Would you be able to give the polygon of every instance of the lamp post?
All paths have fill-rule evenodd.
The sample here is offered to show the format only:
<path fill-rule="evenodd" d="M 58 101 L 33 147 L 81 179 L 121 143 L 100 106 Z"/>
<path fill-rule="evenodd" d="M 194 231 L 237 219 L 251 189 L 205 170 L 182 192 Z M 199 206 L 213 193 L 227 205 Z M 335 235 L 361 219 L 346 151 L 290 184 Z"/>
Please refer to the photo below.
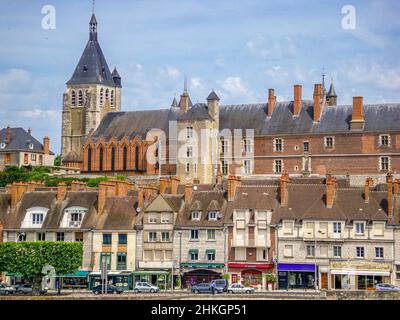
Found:
<path fill-rule="evenodd" d="M 178 231 L 179 237 L 179 267 L 178 265 L 179 269 L 179 279 L 180 281 L 179 282 L 182 290 L 182 283 L 181 266 L 181 261 L 182 245 L 182 231 L 180 231 L 182 230 Z"/>
<path fill-rule="evenodd" d="M 316 256 L 317 250 L 317 241 L 316 234 L 317 232 L 322 235 L 325 234 L 320 230 L 316 231 L 316 227 L 314 222 L 314 283 L 315 291 L 319 290 L 318 289 L 317 272 L 317 254 Z M 308 234 L 311 234 L 309 231 Z"/>

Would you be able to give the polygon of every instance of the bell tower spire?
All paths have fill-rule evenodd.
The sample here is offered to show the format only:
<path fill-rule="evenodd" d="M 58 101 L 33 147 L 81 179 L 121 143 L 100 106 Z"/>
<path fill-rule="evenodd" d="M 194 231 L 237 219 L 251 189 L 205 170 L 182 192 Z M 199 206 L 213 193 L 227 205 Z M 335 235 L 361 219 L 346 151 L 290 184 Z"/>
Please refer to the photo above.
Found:
<path fill-rule="evenodd" d="M 90 40 L 95 41 L 97 41 L 97 22 L 94 11 L 95 1 L 93 0 L 92 14 L 91 19 L 89 24 Z"/>

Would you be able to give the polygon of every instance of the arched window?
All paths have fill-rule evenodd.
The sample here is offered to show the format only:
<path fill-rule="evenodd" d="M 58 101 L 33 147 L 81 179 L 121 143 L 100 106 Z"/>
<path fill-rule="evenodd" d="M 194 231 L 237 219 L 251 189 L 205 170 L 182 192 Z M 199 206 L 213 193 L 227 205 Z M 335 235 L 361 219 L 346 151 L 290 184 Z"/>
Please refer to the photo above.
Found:
<path fill-rule="evenodd" d="M 123 151 L 123 170 L 126 171 L 127 169 L 127 148 L 128 147 L 124 146 Z"/>
<path fill-rule="evenodd" d="M 106 89 L 105 94 L 105 99 L 108 100 L 109 98 L 109 91 L 110 90 Z"/>
<path fill-rule="evenodd" d="M 114 90 L 111 90 L 110 97 L 110 102 L 111 106 L 114 106 Z"/>
<path fill-rule="evenodd" d="M 139 146 L 136 146 L 135 149 L 135 170 L 138 170 L 139 168 Z"/>
<path fill-rule="evenodd" d="M 79 90 L 78 97 L 78 105 L 81 106 L 83 105 L 83 94 L 82 90 Z"/>
<path fill-rule="evenodd" d="M 104 159 L 103 149 L 104 148 L 100 147 L 99 154 L 99 170 L 102 171 L 103 171 L 103 159 L 104 161 L 103 157 Z"/>
<path fill-rule="evenodd" d="M 115 149 L 116 148 L 112 147 L 111 152 L 111 171 L 114 171 L 115 169 Z"/>
<path fill-rule="evenodd" d="M 104 105 L 103 104 L 103 97 L 104 91 L 102 87 L 100 90 L 100 100 L 99 98 L 100 102 L 100 106 Z"/>
<path fill-rule="evenodd" d="M 88 151 L 88 162 L 87 164 L 88 172 L 91 172 L 92 170 L 92 150 L 89 146 Z"/>
<path fill-rule="evenodd" d="M 76 95 L 75 91 L 72 91 L 71 94 L 71 105 L 75 106 L 76 104 Z"/>
<path fill-rule="evenodd" d="M 88 100 L 88 90 L 85 90 L 84 101 L 85 106 Z"/>

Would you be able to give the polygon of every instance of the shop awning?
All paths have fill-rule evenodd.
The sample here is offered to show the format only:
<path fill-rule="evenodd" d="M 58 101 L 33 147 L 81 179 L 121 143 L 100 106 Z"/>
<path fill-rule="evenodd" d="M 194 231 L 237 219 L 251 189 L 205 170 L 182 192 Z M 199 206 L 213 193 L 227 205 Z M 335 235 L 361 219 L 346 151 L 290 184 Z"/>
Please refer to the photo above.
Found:
<path fill-rule="evenodd" d="M 206 249 L 206 254 L 215 254 L 216 250 L 214 249 Z"/>
<path fill-rule="evenodd" d="M 386 271 L 380 271 L 362 270 L 331 270 L 330 272 L 331 274 L 346 275 L 366 275 L 385 276 L 390 276 L 390 272 Z"/>
<path fill-rule="evenodd" d="M 188 268 L 224 268 L 224 264 L 222 263 L 181 263 L 181 267 Z"/>
<path fill-rule="evenodd" d="M 87 277 L 89 275 L 90 271 L 86 270 L 80 270 L 74 273 L 60 274 L 57 276 L 62 277 Z"/>
<path fill-rule="evenodd" d="M 156 270 L 154 271 L 136 271 L 132 273 L 135 275 L 146 275 L 150 274 L 150 275 L 154 274 L 161 275 L 161 274 L 166 275 L 170 273 L 166 271 L 160 271 L 162 270 L 158 271 Z"/>
<path fill-rule="evenodd" d="M 199 250 L 197 249 L 189 249 L 189 254 L 197 254 Z"/>
<path fill-rule="evenodd" d="M 278 271 L 288 271 L 307 272 L 315 272 L 315 265 L 313 264 L 278 264 Z"/>
<path fill-rule="evenodd" d="M 106 273 L 108 274 L 106 275 L 111 276 L 125 276 L 133 274 L 133 272 L 129 271 L 110 271 Z M 101 276 L 101 271 L 95 271 L 88 274 L 91 276 Z"/>

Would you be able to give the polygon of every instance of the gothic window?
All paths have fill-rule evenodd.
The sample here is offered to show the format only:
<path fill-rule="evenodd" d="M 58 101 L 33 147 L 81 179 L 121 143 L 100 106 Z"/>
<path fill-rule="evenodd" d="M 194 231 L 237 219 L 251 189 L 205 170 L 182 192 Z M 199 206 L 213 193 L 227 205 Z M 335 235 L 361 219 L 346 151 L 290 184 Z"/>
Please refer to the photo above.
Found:
<path fill-rule="evenodd" d="M 103 97 L 104 91 L 102 87 L 100 90 L 100 106 L 104 105 L 103 104 Z"/>
<path fill-rule="evenodd" d="M 124 146 L 123 151 L 123 170 L 126 171 L 127 169 L 127 148 L 128 147 Z"/>
<path fill-rule="evenodd" d="M 104 148 L 100 147 L 99 154 L 99 170 L 102 171 L 103 171 L 103 162 L 104 158 L 103 160 L 104 155 L 103 153 L 103 149 Z"/>
<path fill-rule="evenodd" d="M 82 90 L 79 90 L 78 97 L 78 105 L 81 106 L 83 105 L 83 94 Z"/>
<path fill-rule="evenodd" d="M 75 91 L 72 91 L 71 94 L 71 105 L 75 106 L 76 104 L 76 95 Z"/>
<path fill-rule="evenodd" d="M 111 90 L 110 97 L 110 102 L 111 106 L 114 106 L 114 90 Z"/>
<path fill-rule="evenodd" d="M 84 104 L 86 104 L 88 100 L 88 90 L 85 90 L 84 100 Z"/>
<path fill-rule="evenodd" d="M 139 148 L 137 145 L 135 148 L 135 170 L 138 170 L 139 168 Z"/>
<path fill-rule="evenodd" d="M 115 169 L 115 149 L 116 148 L 112 147 L 111 152 L 111 171 L 114 171 Z"/>
<path fill-rule="evenodd" d="M 89 146 L 88 151 L 88 164 L 87 162 L 88 166 L 87 166 L 88 168 L 88 172 L 91 172 L 92 170 L 92 150 Z"/>
<path fill-rule="evenodd" d="M 105 99 L 108 100 L 109 98 L 109 91 L 110 90 L 106 89 L 105 94 Z"/>

